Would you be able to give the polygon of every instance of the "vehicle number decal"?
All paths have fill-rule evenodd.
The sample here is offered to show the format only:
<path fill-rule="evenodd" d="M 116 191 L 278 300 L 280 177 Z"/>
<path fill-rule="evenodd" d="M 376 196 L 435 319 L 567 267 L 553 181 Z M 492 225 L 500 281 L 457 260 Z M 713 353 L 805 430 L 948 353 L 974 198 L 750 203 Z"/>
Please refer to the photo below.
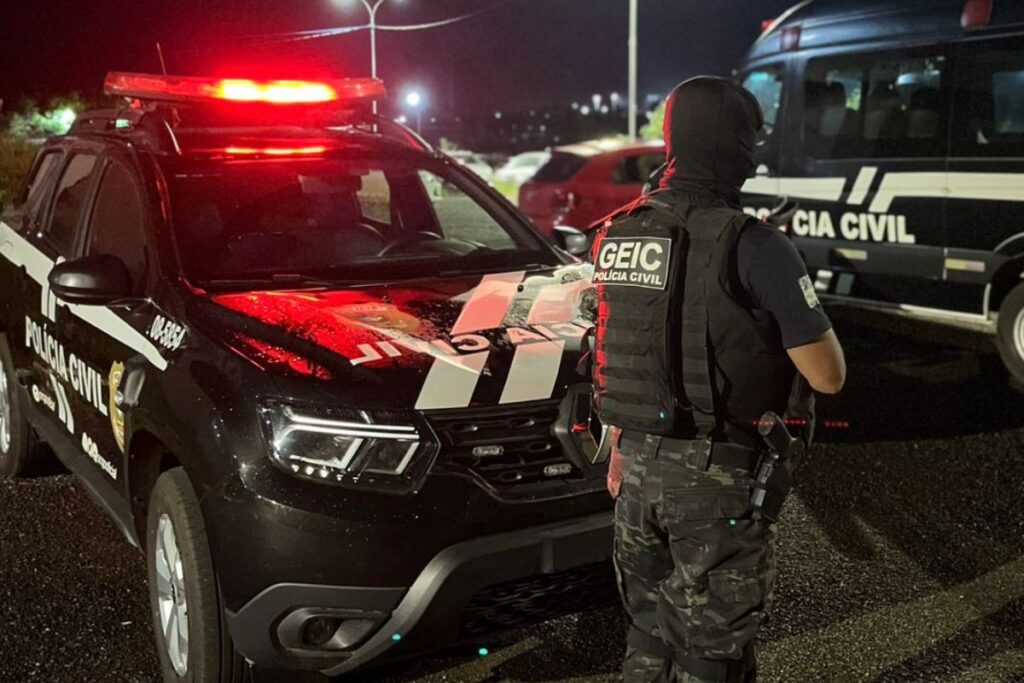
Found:
<path fill-rule="evenodd" d="M 153 321 L 148 331 L 148 336 L 156 343 L 168 350 L 175 351 L 179 349 L 183 343 L 186 332 L 186 327 L 161 315 L 158 315 Z"/>

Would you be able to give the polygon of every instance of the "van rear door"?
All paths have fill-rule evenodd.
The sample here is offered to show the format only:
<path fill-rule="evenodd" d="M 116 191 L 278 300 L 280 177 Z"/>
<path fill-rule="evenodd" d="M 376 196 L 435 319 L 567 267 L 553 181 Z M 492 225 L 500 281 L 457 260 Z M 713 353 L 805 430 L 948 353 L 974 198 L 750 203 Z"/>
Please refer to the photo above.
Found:
<path fill-rule="evenodd" d="M 949 174 L 947 279 L 950 287 L 950 306 L 960 311 L 977 314 L 983 313 L 986 287 L 999 272 L 991 308 L 996 309 L 1002 294 L 1019 281 L 1020 265 L 1013 271 L 1001 271 L 1009 259 L 1024 256 L 1024 92 L 1024 37 L 1019 35 L 1011 38 L 975 40 L 962 44 L 958 67 L 958 83 L 952 135 L 953 145 Z"/>
<path fill-rule="evenodd" d="M 799 143 L 784 146 L 779 193 L 798 199 L 801 208 L 792 221 L 792 232 L 821 293 L 887 303 L 942 308 L 944 303 L 943 268 L 944 264 L 946 163 L 952 74 L 944 46 L 920 49 L 811 55 L 793 73 L 799 80 Z"/>

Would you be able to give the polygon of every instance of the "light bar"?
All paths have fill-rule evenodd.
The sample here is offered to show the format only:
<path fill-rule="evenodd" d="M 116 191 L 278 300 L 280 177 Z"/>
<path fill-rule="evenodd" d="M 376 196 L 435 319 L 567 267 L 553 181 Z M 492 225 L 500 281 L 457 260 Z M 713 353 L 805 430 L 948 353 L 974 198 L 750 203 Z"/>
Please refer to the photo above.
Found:
<path fill-rule="evenodd" d="M 255 148 L 251 147 L 230 146 L 223 149 L 223 153 L 232 156 L 269 156 L 278 157 L 301 156 L 314 156 L 324 154 L 327 150 L 327 146 L 312 146 L 292 148 L 278 147 Z"/>
<path fill-rule="evenodd" d="M 106 78 L 104 92 L 109 95 L 160 101 L 215 101 L 282 105 L 305 104 L 320 104 L 342 101 L 363 101 L 386 97 L 386 89 L 382 81 L 375 79 L 346 79 L 320 82 L 292 80 L 279 80 L 263 81 L 233 78 L 224 79 L 175 76 L 165 76 L 111 71 Z"/>

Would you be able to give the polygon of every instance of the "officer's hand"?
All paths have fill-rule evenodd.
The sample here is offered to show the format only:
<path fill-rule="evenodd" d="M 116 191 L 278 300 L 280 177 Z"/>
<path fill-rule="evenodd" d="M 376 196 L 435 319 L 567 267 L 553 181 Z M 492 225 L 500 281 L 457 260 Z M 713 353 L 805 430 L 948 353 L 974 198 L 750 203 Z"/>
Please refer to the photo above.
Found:
<path fill-rule="evenodd" d="M 624 474 L 626 461 L 621 452 L 618 446 L 619 437 L 621 433 L 621 429 L 612 427 L 607 437 L 611 440 L 611 444 L 609 464 L 609 470 L 607 478 L 607 489 L 613 499 L 618 497 Z"/>

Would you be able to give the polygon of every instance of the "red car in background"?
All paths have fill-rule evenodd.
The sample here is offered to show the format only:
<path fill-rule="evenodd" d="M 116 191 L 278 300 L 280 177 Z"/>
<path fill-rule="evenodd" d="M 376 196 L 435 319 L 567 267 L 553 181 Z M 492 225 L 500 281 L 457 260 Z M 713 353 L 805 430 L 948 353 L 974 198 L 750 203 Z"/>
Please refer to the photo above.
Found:
<path fill-rule="evenodd" d="M 584 231 L 592 224 L 621 206 L 638 197 L 650 174 L 665 161 L 665 148 L 663 142 L 624 143 L 598 141 L 554 148 L 551 159 L 519 191 L 519 206 L 546 236 L 550 237 L 555 226 L 568 226 Z"/>

